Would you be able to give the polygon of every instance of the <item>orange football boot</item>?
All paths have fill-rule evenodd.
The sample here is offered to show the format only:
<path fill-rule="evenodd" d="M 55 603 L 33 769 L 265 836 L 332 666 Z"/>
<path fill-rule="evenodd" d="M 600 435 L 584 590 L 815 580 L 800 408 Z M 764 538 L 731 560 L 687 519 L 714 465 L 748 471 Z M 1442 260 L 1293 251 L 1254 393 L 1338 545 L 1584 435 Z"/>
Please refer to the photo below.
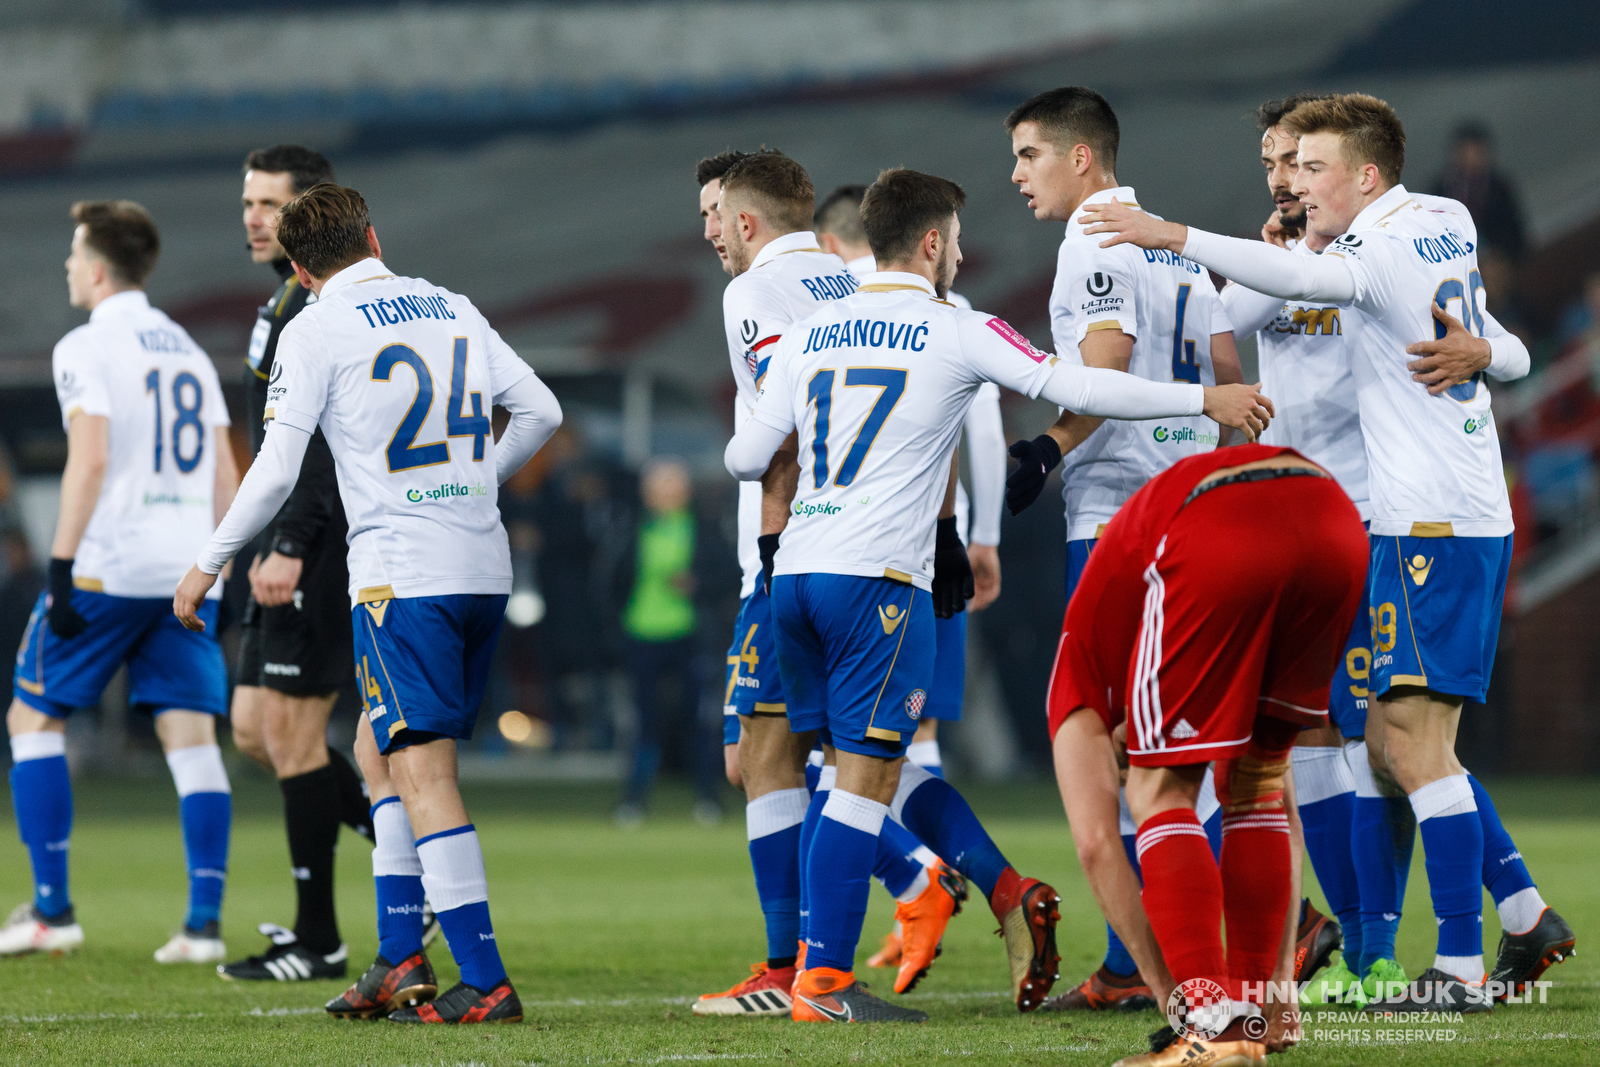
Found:
<path fill-rule="evenodd" d="M 870 968 L 878 969 L 887 968 L 899 968 L 903 953 L 903 933 L 901 923 L 897 920 L 892 931 L 884 936 L 879 951 L 869 958 L 866 965 Z"/>
<path fill-rule="evenodd" d="M 913 901 L 897 904 L 896 915 L 902 930 L 902 957 L 894 985 L 895 993 L 909 993 L 928 971 L 941 950 L 941 940 L 950 919 L 959 912 L 967 896 L 967 888 L 962 877 L 941 860 L 926 869 L 930 883 Z"/>
<path fill-rule="evenodd" d="M 925 1022 L 929 1018 L 925 1013 L 896 1006 L 870 994 L 851 972 L 819 967 L 801 972 L 794 991 L 792 1017 L 795 1021 L 825 1023 L 878 1022 Z"/>

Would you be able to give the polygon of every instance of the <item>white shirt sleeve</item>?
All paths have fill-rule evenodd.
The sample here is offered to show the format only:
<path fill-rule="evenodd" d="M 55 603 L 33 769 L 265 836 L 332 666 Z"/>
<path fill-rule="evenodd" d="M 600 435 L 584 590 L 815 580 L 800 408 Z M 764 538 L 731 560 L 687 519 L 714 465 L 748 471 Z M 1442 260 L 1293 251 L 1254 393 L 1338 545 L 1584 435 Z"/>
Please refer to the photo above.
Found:
<path fill-rule="evenodd" d="M 207 357 L 206 364 L 206 376 L 208 394 L 205 403 L 208 410 L 206 423 L 214 427 L 224 427 L 231 426 L 231 419 L 228 411 L 224 394 L 214 365 Z"/>
<path fill-rule="evenodd" d="M 501 402 L 502 395 L 535 372 L 500 336 L 492 327 L 485 322 L 486 348 L 493 403 L 510 408 Z"/>
<path fill-rule="evenodd" d="M 1335 250 L 1332 246 L 1321 256 L 1303 256 L 1262 242 L 1222 236 L 1190 226 L 1182 255 L 1250 289 L 1286 300 L 1328 301 L 1339 304 L 1349 304 L 1356 298 L 1357 284 L 1352 269 L 1343 258 L 1329 255 Z"/>
<path fill-rule="evenodd" d="M 1184 383 L 1156 383 L 1122 371 L 1058 363 L 1037 395 L 1069 411 L 1090 416 L 1130 420 L 1196 416 L 1204 414 L 1204 385 Z"/>
<path fill-rule="evenodd" d="M 260 451 L 251 465 L 227 513 L 204 547 L 197 561 L 198 569 L 207 574 L 218 574 L 235 553 L 275 517 L 295 486 L 312 431 L 289 422 L 277 418 L 269 425 Z"/>
<path fill-rule="evenodd" d="M 761 383 L 777 350 L 780 338 L 792 323 L 792 313 L 770 286 L 758 283 L 756 278 L 745 275 L 728 286 L 724 293 L 724 313 L 725 329 L 731 347 L 742 344 L 743 366 L 735 366 L 735 373 L 742 376 L 753 388 Z"/>
<path fill-rule="evenodd" d="M 999 387 L 992 383 L 985 383 L 980 387 L 969 408 L 964 421 L 968 462 L 972 477 L 970 520 L 968 542 L 992 546 L 1000 543 L 1001 513 L 1007 469 L 1007 446 L 1001 413 Z"/>
<path fill-rule="evenodd" d="M 1270 325 L 1284 306 L 1284 299 L 1260 293 L 1231 281 L 1222 291 L 1220 298 L 1232 328 L 1236 343 L 1241 342 Z"/>
<path fill-rule="evenodd" d="M 1038 396 L 1056 359 L 1034 347 L 1029 340 L 1002 319 L 977 312 L 958 312 L 957 331 L 962 356 L 977 381 L 993 382 L 1033 398 Z"/>
<path fill-rule="evenodd" d="M 64 429 L 68 425 L 71 415 L 80 413 L 110 417 L 112 413 L 110 398 L 105 383 L 105 376 L 98 363 L 90 331 L 81 326 L 58 342 L 53 353 L 53 373 Z"/>
<path fill-rule="evenodd" d="M 1073 312 L 1071 344 L 1080 345 L 1089 332 L 1102 329 L 1117 329 L 1131 337 L 1138 337 L 1137 287 L 1126 257 L 1117 249 L 1084 249 L 1074 245 L 1071 255 L 1066 252 L 1058 258 L 1057 299 L 1069 301 Z"/>
<path fill-rule="evenodd" d="M 745 421 L 725 449 L 725 468 L 739 481 L 757 481 L 766 473 L 776 452 L 791 431 L 775 429 L 757 417 Z"/>
<path fill-rule="evenodd" d="M 1506 330 L 1487 310 L 1481 312 L 1484 326 L 1484 336 L 1491 346 L 1491 361 L 1486 371 L 1489 376 L 1499 381 L 1509 381 L 1519 379 L 1527 375 L 1530 369 L 1530 355 L 1524 343 L 1515 335 Z"/>
<path fill-rule="evenodd" d="M 725 466 L 733 476 L 742 481 L 756 481 L 765 474 L 777 449 L 798 424 L 787 372 L 793 359 L 785 357 L 797 346 L 792 334 L 767 348 L 773 353 L 768 371 L 764 376 L 756 405 L 725 449 Z"/>
<path fill-rule="evenodd" d="M 331 382 L 331 370 L 320 332 L 308 317 L 298 316 L 282 330 L 277 348 L 265 406 L 264 418 L 300 429 L 309 435 L 315 431 L 327 403 Z"/>
<path fill-rule="evenodd" d="M 497 484 L 502 484 L 520 469 L 551 437 L 562 422 L 562 412 L 556 397 L 540 379 L 522 364 L 529 371 L 508 388 L 497 392 L 495 402 L 510 411 L 510 421 L 501 436 L 495 443 L 495 456 Z"/>

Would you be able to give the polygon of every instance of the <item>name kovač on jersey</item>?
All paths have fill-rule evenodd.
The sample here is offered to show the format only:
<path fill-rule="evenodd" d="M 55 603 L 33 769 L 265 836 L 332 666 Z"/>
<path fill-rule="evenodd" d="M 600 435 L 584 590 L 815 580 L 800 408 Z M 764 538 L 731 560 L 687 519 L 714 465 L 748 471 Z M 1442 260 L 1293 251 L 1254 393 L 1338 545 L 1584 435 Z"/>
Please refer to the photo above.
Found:
<path fill-rule="evenodd" d="M 310 433 L 320 424 L 336 462 L 340 492 L 349 521 L 349 572 L 352 601 L 459 594 L 508 594 L 511 589 L 511 555 L 497 505 L 495 445 L 490 418 L 493 399 L 533 372 L 502 339 L 467 298 L 421 279 L 395 276 L 376 259 L 366 259 L 335 274 L 324 285 L 320 296 L 283 329 L 272 374 L 265 417 Z"/>
<path fill-rule="evenodd" d="M 814 312 L 819 304 L 849 296 L 859 284 L 839 257 L 821 250 L 812 231 L 800 231 L 774 238 L 757 253 L 748 269 L 728 283 L 723 298 L 725 332 L 736 389 L 734 424 L 736 433 L 757 403 L 759 383 L 767 371 L 779 340 L 792 323 Z M 762 489 L 759 482 L 739 483 L 737 550 L 742 572 L 741 598 L 751 596 L 762 570 L 757 540 L 760 534 Z"/>
<path fill-rule="evenodd" d="M 1354 310 L 1361 315 L 1354 368 L 1368 463 L 1373 535 L 1411 535 L 1415 524 L 1449 523 L 1455 536 L 1500 537 L 1513 532 L 1513 522 L 1489 393 L 1481 373 L 1437 396 L 1413 379 L 1407 345 L 1444 336 L 1430 309 L 1437 304 L 1479 337 L 1503 336 L 1507 332 L 1485 309 L 1484 287 L 1476 262 L 1477 234 L 1469 213 L 1456 201 L 1412 195 L 1397 184 L 1367 206 L 1323 254 L 1344 259 L 1355 280 Z"/>
<path fill-rule="evenodd" d="M 65 428 L 78 412 L 109 419 L 107 466 L 97 502 L 76 553 L 73 574 L 79 587 L 123 598 L 169 598 L 215 528 L 216 429 L 231 425 L 218 377 L 210 358 L 175 321 L 151 305 L 143 291 L 129 290 L 107 297 L 92 310 L 89 322 L 69 332 L 53 349 L 53 375 Z M 207 594 L 212 600 L 222 596 L 220 583 Z"/>
<path fill-rule="evenodd" d="M 1135 339 L 1127 372 L 1152 381 L 1216 385 L 1209 343 L 1211 335 L 1231 329 L 1207 270 L 1171 252 L 1142 250 L 1130 244 L 1100 249 L 1104 234 L 1085 234 L 1075 211 L 1059 251 L 1056 277 L 1050 300 L 1051 329 L 1058 357 L 1081 365 L 1078 347 L 1090 332 L 1115 328 Z M 1208 418 L 1197 416 L 1144 422 L 1108 421 L 1062 460 L 1062 479 L 1069 540 L 1093 539 L 1131 494 L 1177 460 L 1212 449 L 1219 443 L 1218 426 Z M 1117 201 L 1138 208 L 1133 188 L 1120 187 L 1091 194 L 1084 204 Z"/>

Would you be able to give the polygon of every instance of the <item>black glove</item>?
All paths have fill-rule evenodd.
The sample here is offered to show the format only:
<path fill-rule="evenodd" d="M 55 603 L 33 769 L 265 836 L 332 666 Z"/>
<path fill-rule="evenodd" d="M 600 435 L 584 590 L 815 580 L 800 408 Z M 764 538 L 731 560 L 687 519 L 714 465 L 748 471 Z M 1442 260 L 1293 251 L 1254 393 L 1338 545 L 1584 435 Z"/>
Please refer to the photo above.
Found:
<path fill-rule="evenodd" d="M 1007 453 L 1019 460 L 1019 467 L 1008 476 L 1006 484 L 1006 502 L 1011 515 L 1018 514 L 1032 504 L 1044 487 L 1048 475 L 1061 461 L 1060 447 L 1048 433 L 1029 441 L 1019 441 L 1010 446 Z"/>
<path fill-rule="evenodd" d="M 967 553 L 956 529 L 956 517 L 938 519 L 937 526 L 932 593 L 934 610 L 937 617 L 948 618 L 966 609 L 966 601 L 975 594 L 975 584 Z"/>
<path fill-rule="evenodd" d="M 48 623 L 51 629 L 58 637 L 69 639 L 78 636 L 88 628 L 88 622 L 71 604 L 73 560 L 52 558 L 49 563 L 48 582 L 50 601 L 48 612 Z"/>
<path fill-rule="evenodd" d="M 770 597 L 771 591 L 775 556 L 779 546 L 781 533 L 759 535 L 757 543 L 762 565 L 762 582 L 764 592 Z"/>

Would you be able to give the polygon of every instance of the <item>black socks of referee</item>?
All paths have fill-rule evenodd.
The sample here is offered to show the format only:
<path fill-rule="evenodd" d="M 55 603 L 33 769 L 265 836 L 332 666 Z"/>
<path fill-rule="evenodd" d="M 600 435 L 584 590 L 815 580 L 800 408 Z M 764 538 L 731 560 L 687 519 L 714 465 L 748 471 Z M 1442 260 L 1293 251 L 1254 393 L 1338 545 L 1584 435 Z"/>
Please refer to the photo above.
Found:
<path fill-rule="evenodd" d="M 340 798 L 340 820 L 370 842 L 375 839 L 370 809 L 370 799 L 360 776 L 343 754 L 333 747 L 328 746 L 329 767 L 336 773 Z"/>
<path fill-rule="evenodd" d="M 342 819 L 341 793 L 338 764 L 331 763 L 314 771 L 279 780 L 284 799 L 288 843 L 297 896 L 296 937 L 308 950 L 325 955 L 337 950 L 341 942 L 335 914 L 333 893 L 335 852 Z M 343 765 L 346 773 L 351 773 L 347 762 Z"/>

